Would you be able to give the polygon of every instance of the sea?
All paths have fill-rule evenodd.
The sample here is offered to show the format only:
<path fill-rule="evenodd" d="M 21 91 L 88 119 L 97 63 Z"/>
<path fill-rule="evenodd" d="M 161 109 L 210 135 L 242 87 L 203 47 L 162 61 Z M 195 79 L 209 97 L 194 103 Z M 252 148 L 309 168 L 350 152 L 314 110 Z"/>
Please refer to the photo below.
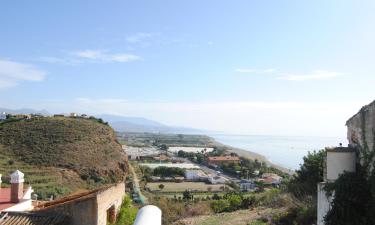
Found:
<path fill-rule="evenodd" d="M 257 153 L 264 156 L 273 163 L 292 170 L 298 169 L 303 161 L 303 157 L 307 155 L 310 150 L 310 152 L 323 149 L 326 147 L 332 147 L 337 146 L 341 143 L 345 146 L 347 143 L 346 137 L 314 137 L 292 136 L 279 136 L 257 135 L 242 135 L 220 134 L 212 134 L 208 135 L 212 137 L 217 141 L 230 146 Z"/>

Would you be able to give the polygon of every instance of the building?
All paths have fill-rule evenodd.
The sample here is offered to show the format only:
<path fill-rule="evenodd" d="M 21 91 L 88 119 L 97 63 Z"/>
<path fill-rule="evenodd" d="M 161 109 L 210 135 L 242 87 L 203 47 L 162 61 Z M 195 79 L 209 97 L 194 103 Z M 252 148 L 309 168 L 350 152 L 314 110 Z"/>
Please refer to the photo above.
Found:
<path fill-rule="evenodd" d="M 185 176 L 186 180 L 191 181 L 207 181 L 208 179 L 208 178 L 207 174 L 202 171 L 203 170 L 195 169 L 185 170 Z"/>
<path fill-rule="evenodd" d="M 30 187 L 24 188 L 24 174 L 18 170 L 17 170 L 10 175 L 10 179 L 11 187 L 9 188 L 5 188 L 1 187 L 2 182 L 0 173 L 0 212 L 11 212 L 9 211 L 19 212 L 28 211 L 33 209 L 31 195 L 33 193 L 33 189 Z"/>
<path fill-rule="evenodd" d="M 208 182 L 212 184 L 224 184 L 228 182 L 228 179 L 224 178 L 226 177 L 220 176 L 209 176 L 208 178 Z"/>
<path fill-rule="evenodd" d="M 78 117 L 78 114 L 73 112 L 71 114 L 70 112 L 70 117 Z"/>
<path fill-rule="evenodd" d="M 254 190 L 256 186 L 255 185 L 251 180 L 248 180 L 242 179 L 239 184 L 240 190 L 241 191 L 246 192 L 244 191 Z"/>
<path fill-rule="evenodd" d="M 125 185 L 123 182 L 115 184 L 89 191 L 72 195 L 56 200 L 43 203 L 35 207 L 34 211 L 39 213 L 54 214 L 63 216 L 67 218 L 66 225 L 106 225 L 107 222 L 114 223 L 118 214 L 120 208 L 125 194 Z"/>
<path fill-rule="evenodd" d="M 29 114 L 17 114 L 13 116 L 17 119 L 30 119 L 33 117 Z"/>
<path fill-rule="evenodd" d="M 355 172 L 356 168 L 356 150 L 353 148 L 337 147 L 339 148 L 327 149 L 326 152 L 326 163 L 324 173 L 324 181 L 318 184 L 318 189 L 317 194 L 318 198 L 317 209 L 317 225 L 324 225 L 324 218 L 330 209 L 332 200 L 326 196 L 326 192 L 324 189 L 327 183 L 334 182 L 339 176 L 341 174 L 345 171 L 350 172 Z"/>
<path fill-rule="evenodd" d="M 186 147 L 177 146 L 173 147 L 168 147 L 168 152 L 177 153 L 180 151 L 188 152 L 193 153 L 206 153 L 214 151 L 214 148 L 210 147 Z"/>
<path fill-rule="evenodd" d="M 44 224 L 53 225 L 66 225 L 68 221 L 66 217 L 62 215 L 56 214 L 48 214 L 33 212 L 1 212 L 0 215 L 0 224 L 9 225 L 40 225 Z"/>
<path fill-rule="evenodd" d="M 224 163 L 234 162 L 238 162 L 240 161 L 239 157 L 233 156 L 216 156 L 214 157 L 208 157 L 208 163 L 212 165 L 220 165 Z"/>
<path fill-rule="evenodd" d="M 6 112 L 2 112 L 1 114 L 0 112 L 0 120 L 5 120 L 7 116 Z"/>
<path fill-rule="evenodd" d="M 155 156 L 156 157 L 159 157 L 160 155 L 160 151 L 153 147 L 135 147 L 123 145 L 122 147 L 124 151 L 128 156 L 129 160 L 137 160 L 148 159 L 153 160 Z"/>

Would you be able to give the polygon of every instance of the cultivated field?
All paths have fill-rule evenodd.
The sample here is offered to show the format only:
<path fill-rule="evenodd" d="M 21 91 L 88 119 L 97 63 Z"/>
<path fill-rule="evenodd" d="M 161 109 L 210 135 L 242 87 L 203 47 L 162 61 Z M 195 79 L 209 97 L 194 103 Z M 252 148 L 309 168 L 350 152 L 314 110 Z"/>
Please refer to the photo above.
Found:
<path fill-rule="evenodd" d="M 193 191 L 205 192 L 210 191 L 221 191 L 222 189 L 221 188 L 225 185 L 219 184 L 214 185 L 203 183 L 205 182 L 184 182 L 180 183 L 164 182 L 157 182 L 153 183 L 148 183 L 146 187 L 150 189 L 151 191 L 168 192 L 182 192 L 186 190 Z M 159 188 L 160 183 L 164 185 L 164 187 L 161 191 Z"/>

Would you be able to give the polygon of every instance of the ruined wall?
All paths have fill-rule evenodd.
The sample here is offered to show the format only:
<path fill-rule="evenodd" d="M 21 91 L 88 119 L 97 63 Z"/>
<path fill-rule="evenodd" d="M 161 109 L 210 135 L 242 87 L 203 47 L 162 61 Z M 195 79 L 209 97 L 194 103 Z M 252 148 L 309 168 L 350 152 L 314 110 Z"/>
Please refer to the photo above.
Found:
<path fill-rule="evenodd" d="M 125 186 L 124 182 L 116 185 L 104 191 L 97 194 L 97 204 L 98 210 L 97 223 L 95 224 L 102 225 L 106 225 L 107 223 L 107 210 L 113 206 L 114 206 L 116 215 L 118 213 L 122 203 L 122 201 L 125 195 Z"/>
<path fill-rule="evenodd" d="M 67 202 L 63 204 L 55 206 L 42 210 L 41 211 L 54 213 L 66 215 L 69 219 L 69 225 L 96 225 L 97 223 L 97 207 L 96 198 L 97 197 L 93 196 L 91 197 L 86 199 L 78 200 L 78 201 Z"/>
<path fill-rule="evenodd" d="M 358 113 L 348 120 L 346 124 L 348 129 L 347 131 L 347 135 L 349 143 L 351 144 L 360 146 L 360 152 L 361 164 L 366 163 L 365 160 L 372 160 L 374 156 L 375 152 L 375 147 L 374 143 L 375 137 L 375 101 L 368 105 L 364 106 Z"/>

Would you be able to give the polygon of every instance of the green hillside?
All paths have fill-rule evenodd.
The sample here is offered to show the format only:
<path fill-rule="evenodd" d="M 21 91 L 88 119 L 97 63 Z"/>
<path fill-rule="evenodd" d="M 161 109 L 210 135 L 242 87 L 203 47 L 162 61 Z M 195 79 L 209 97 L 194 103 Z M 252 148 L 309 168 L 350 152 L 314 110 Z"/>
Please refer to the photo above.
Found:
<path fill-rule="evenodd" d="M 116 182 L 122 180 L 127 170 L 126 165 L 126 160 L 122 152 L 121 146 L 117 143 L 113 129 L 107 125 L 95 119 L 71 118 L 40 118 L 9 121 L 0 123 L 0 172 L 3 176 L 4 183 L 10 180 L 8 176 L 11 171 L 18 169 L 25 173 L 25 181 L 33 186 L 34 190 L 41 198 L 45 198 L 52 194 L 58 197 L 62 196 L 79 189 L 84 189 L 96 187 L 103 184 Z"/>

